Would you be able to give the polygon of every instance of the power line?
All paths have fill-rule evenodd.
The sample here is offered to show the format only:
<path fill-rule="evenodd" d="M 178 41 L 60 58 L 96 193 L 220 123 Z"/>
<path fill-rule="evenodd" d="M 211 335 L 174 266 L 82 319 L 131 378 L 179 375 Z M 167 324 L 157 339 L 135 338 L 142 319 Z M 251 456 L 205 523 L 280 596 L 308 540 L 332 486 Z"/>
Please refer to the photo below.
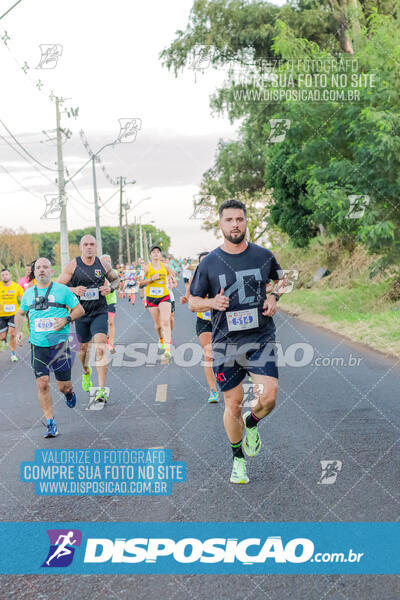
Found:
<path fill-rule="evenodd" d="M 76 185 L 75 182 L 71 181 L 72 184 L 75 189 L 79 195 L 83 200 L 85 203 L 91 206 L 93 205 L 93 201 L 86 200 L 86 199 L 80 191 Z"/>
<path fill-rule="evenodd" d="M 20 187 L 36 198 L 39 198 L 42 202 L 43 198 L 40 196 L 39 196 L 30 190 L 26 187 L 11 174 L 4 166 L 0 164 L 0 166 Z"/>
<path fill-rule="evenodd" d="M 4 14 L 0 16 L 0 20 L 8 14 L 13 8 L 19 4 L 22 0 L 17 0 L 17 2 L 7 10 Z"/>
<path fill-rule="evenodd" d="M 0 133 L 0 138 L 6 141 L 6 144 L 10 147 L 33 168 L 42 176 L 49 181 L 53 186 L 55 182 L 51 180 L 48 176 L 41 171 L 33 164 L 28 160 L 26 156 L 25 156 L 16 148 L 3 136 Z"/>
<path fill-rule="evenodd" d="M 22 150 L 29 156 L 37 163 L 44 168 L 48 170 L 57 172 L 57 169 L 54 169 L 47 166 L 42 163 L 38 160 L 26 149 L 24 147 L 12 133 L 2 120 L 0 118 L 0 122 L 9 134 Z"/>

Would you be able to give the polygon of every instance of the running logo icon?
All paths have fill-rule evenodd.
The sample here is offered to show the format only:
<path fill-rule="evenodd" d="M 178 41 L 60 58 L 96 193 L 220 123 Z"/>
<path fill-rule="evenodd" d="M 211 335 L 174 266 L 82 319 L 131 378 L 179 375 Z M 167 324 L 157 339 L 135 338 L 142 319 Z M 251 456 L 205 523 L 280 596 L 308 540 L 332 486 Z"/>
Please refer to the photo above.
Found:
<path fill-rule="evenodd" d="M 82 536 L 82 532 L 79 530 L 57 529 L 46 530 L 49 537 L 50 545 L 48 554 L 44 562 L 41 566 L 44 567 L 54 567 L 56 568 L 69 566 L 73 560 L 75 548 L 81 546 Z"/>
<path fill-rule="evenodd" d="M 337 460 L 330 461 L 324 460 L 320 461 L 322 471 L 321 476 L 317 484 L 331 484 L 335 483 L 338 475 L 342 468 L 342 462 Z"/>

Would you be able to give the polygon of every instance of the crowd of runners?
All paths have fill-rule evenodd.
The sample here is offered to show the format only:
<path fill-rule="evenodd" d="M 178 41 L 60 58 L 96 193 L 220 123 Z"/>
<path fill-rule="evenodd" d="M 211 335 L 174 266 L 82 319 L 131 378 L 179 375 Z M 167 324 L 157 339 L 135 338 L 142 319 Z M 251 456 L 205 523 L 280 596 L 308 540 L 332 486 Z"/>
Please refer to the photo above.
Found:
<path fill-rule="evenodd" d="M 182 277 L 185 291 L 179 293 L 179 304 L 184 305 L 196 315 L 194 327 L 204 355 L 204 371 L 209 390 L 208 404 L 218 403 L 224 397 L 224 426 L 232 451 L 233 463 L 230 482 L 241 484 L 248 483 L 245 455 L 252 458 L 260 452 L 261 442 L 258 430 L 259 422 L 273 410 L 277 393 L 278 373 L 276 364 L 274 315 L 285 284 L 280 266 L 271 251 L 247 241 L 247 217 L 245 205 L 236 200 L 228 200 L 219 207 L 219 223 L 224 242 L 218 248 L 200 254 L 195 266 L 190 259 L 178 260 L 163 253 L 161 245 L 154 244 L 149 250 L 149 262 L 139 258 L 135 264 L 113 266 L 110 255 L 98 256 L 95 237 L 86 234 L 80 241 L 80 255 L 70 261 L 55 280 L 53 267 L 45 256 L 26 266 L 25 275 L 15 283 L 8 268 L 2 269 L 0 287 L 0 343 L 9 345 L 11 362 L 18 362 L 17 347 L 23 345 L 23 326 L 26 317 L 31 351 L 31 362 L 36 382 L 38 399 L 47 423 L 45 438 L 52 438 L 58 435 L 50 389 L 51 370 L 68 408 L 74 408 L 78 399 L 71 380 L 72 359 L 70 329 L 74 323 L 82 374 L 81 386 L 84 393 L 95 389 L 94 403 L 104 406 L 110 398 L 106 385 L 108 365 L 105 354 L 115 352 L 115 324 L 119 299 L 127 298 L 131 305 L 143 303 L 153 320 L 161 357 L 168 361 L 173 355 L 173 337 L 176 289 Z M 243 400 L 243 381 L 247 375 L 253 383 L 255 399 L 251 410 L 242 414 Z M 97 386 L 93 385 L 94 375 L 88 360 L 94 346 Z"/>

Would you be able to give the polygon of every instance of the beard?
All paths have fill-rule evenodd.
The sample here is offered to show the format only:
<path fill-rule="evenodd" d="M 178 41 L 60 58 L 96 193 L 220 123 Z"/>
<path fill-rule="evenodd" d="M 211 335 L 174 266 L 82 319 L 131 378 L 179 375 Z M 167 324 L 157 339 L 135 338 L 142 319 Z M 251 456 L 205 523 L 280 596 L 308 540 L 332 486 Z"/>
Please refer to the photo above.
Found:
<path fill-rule="evenodd" d="M 235 236 L 231 235 L 225 235 L 227 234 L 223 233 L 225 239 L 229 241 L 234 244 L 240 244 L 244 239 L 246 235 L 246 231 L 242 232 L 244 233 L 235 234 Z"/>

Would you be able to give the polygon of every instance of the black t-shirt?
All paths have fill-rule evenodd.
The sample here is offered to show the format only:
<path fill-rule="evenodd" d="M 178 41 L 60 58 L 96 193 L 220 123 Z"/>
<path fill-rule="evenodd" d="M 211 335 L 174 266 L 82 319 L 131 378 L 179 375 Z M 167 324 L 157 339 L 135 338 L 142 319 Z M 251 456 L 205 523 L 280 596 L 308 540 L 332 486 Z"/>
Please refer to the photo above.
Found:
<path fill-rule="evenodd" d="M 98 288 L 104 285 L 106 272 L 99 258 L 96 256 L 93 265 L 87 265 L 82 261 L 81 257 L 76 257 L 76 267 L 69 283 L 70 287 L 86 286 L 87 290 L 84 296 L 80 297 L 80 302 L 85 311 L 84 317 L 89 317 L 108 312 L 106 297 L 101 295 Z"/>
<path fill-rule="evenodd" d="M 282 277 L 281 268 L 271 251 L 255 244 L 249 243 L 246 249 L 239 254 L 230 254 L 220 248 L 215 249 L 203 259 L 196 269 L 190 289 L 190 295 L 205 298 L 206 296 L 215 297 L 223 287 L 224 295 L 229 297 L 229 305 L 226 311 L 220 311 L 212 310 L 212 337 L 213 345 L 221 342 L 231 344 L 258 343 L 263 344 L 274 340 L 275 326 L 272 318 L 262 315 L 262 307 L 266 297 L 266 284 L 271 280 L 277 280 Z"/>

